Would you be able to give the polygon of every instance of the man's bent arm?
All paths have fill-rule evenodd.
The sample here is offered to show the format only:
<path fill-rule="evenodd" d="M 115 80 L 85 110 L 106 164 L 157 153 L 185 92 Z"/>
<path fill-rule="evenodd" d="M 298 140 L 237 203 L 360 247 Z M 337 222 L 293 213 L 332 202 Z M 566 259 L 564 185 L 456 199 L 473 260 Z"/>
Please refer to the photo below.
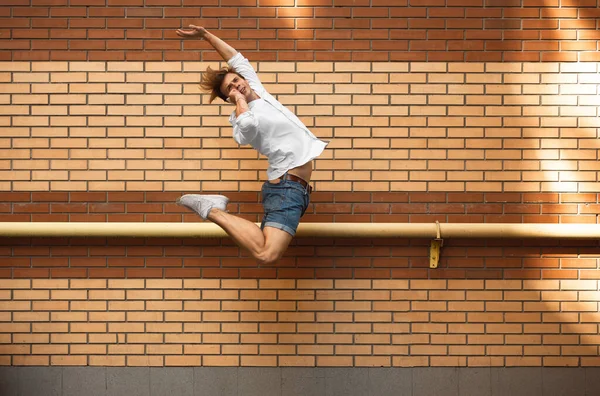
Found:
<path fill-rule="evenodd" d="M 244 97 L 239 97 L 236 101 L 236 117 L 238 117 L 249 110 L 249 107 Z"/>
<path fill-rule="evenodd" d="M 252 141 L 258 132 L 258 122 L 253 112 L 249 110 L 249 107 L 244 97 L 240 95 L 235 98 L 235 103 L 236 107 L 235 116 L 231 115 L 230 118 L 233 128 L 233 138 L 239 144 L 244 145 Z M 230 100 L 232 99 L 230 95 Z"/>

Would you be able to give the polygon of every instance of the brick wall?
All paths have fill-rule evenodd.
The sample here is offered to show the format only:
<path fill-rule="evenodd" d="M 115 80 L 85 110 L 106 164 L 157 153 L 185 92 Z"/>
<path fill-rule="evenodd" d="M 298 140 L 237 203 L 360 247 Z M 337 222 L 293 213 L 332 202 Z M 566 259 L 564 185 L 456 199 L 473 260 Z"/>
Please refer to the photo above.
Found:
<path fill-rule="evenodd" d="M 9 0 L 0 9 L 0 221 L 198 222 L 198 218 L 173 203 L 182 192 L 222 192 L 231 197 L 230 211 L 253 221 L 261 221 L 260 190 L 267 163 L 252 150 L 236 146 L 226 119 L 232 106 L 208 103 L 197 87 L 201 72 L 218 60 L 203 41 L 180 41 L 173 30 L 193 22 L 212 28 L 252 60 L 268 90 L 300 116 L 315 134 L 332 142 L 315 165 L 313 198 L 304 222 L 598 223 L 598 111 L 599 99 L 597 1 L 506 1 L 482 0 L 380 1 L 187 1 Z M 536 240 L 445 240 L 439 269 L 428 269 L 428 240 L 296 238 L 280 263 L 261 267 L 228 239 L 62 238 L 1 238 L 0 243 L 0 365 L 443 366 L 598 366 L 598 241 Z"/>
<path fill-rule="evenodd" d="M 600 76 L 597 63 L 330 63 L 260 63 L 257 67 L 267 89 L 298 114 L 317 136 L 333 142 L 316 163 L 314 177 L 316 190 L 338 192 L 379 191 L 460 192 L 598 192 L 598 113 Z M 161 62 L 5 62 L 0 65 L 3 80 L 2 113 L 1 121 L 4 126 L 0 186 L 5 191 L 193 191 L 259 191 L 266 164 L 251 148 L 240 149 L 232 138 L 228 118 L 232 105 L 208 105 L 199 90 L 200 71 L 207 69 L 205 63 Z"/>
<path fill-rule="evenodd" d="M 598 281 L 518 280 L 260 280 L 192 279 L 180 280 L 45 280 L 6 280 L 1 283 L 0 297 L 4 320 L 1 331 L 0 363 L 7 365 L 184 366 L 471 366 L 598 366 Z"/>
<path fill-rule="evenodd" d="M 173 30 L 194 22 L 216 31 L 238 48 L 253 53 L 253 59 L 267 61 L 466 61 L 598 61 L 598 0 L 286 0 L 6 0 L 1 10 L 0 23 L 2 36 L 12 40 L 4 41 L 0 58 L 7 60 L 72 60 L 109 61 L 214 60 L 219 58 L 214 52 L 204 52 L 209 46 L 199 41 L 181 42 Z"/>

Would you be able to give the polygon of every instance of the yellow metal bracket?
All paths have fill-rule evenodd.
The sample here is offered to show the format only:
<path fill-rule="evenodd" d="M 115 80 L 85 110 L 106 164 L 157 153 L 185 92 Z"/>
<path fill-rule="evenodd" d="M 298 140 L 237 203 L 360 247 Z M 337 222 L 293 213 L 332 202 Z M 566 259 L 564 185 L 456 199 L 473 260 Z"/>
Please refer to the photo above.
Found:
<path fill-rule="evenodd" d="M 437 237 L 431 241 L 430 250 L 430 268 L 437 268 L 440 256 L 440 251 L 443 244 L 443 240 L 441 237 L 441 233 L 439 221 L 436 221 Z"/>

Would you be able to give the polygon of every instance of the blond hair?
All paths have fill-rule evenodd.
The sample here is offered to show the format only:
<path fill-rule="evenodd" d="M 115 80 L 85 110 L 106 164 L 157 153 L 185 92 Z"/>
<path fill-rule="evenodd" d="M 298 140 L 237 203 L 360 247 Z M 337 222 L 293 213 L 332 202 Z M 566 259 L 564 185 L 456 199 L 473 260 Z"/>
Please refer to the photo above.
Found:
<path fill-rule="evenodd" d="M 227 102 L 229 98 L 221 92 L 221 86 L 224 80 L 225 76 L 229 73 L 233 73 L 237 75 L 243 79 L 244 77 L 239 74 L 231 67 L 224 67 L 220 69 L 215 70 L 210 68 L 210 65 L 202 75 L 202 78 L 200 84 L 201 89 L 210 94 L 210 98 L 209 103 L 211 103 L 217 97 L 218 97 Z"/>

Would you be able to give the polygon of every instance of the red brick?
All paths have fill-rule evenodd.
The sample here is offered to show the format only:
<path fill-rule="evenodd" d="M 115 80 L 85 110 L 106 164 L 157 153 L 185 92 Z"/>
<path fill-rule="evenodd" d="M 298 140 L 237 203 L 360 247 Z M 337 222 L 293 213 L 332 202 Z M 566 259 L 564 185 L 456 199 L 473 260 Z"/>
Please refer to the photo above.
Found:
<path fill-rule="evenodd" d="M 24 18 L 20 19 L 14 18 L 0 18 L 0 25 L 4 28 L 31 28 L 29 19 Z M 30 4 L 26 4 L 27 6 Z"/>
<path fill-rule="evenodd" d="M 58 7 L 50 9 L 50 15 L 53 17 L 86 17 L 86 9 L 82 7 L 72 7 L 74 8 L 66 7 Z"/>
<path fill-rule="evenodd" d="M 485 48 L 489 51 L 518 51 L 522 49 L 523 42 L 516 40 L 505 40 L 501 41 L 486 41 Z"/>
<path fill-rule="evenodd" d="M 69 5 L 73 7 L 76 6 L 106 6 L 106 0 L 70 0 Z"/>
<path fill-rule="evenodd" d="M 50 210 L 54 213 L 86 213 L 88 210 L 88 204 L 84 203 L 51 203 L 50 206 Z"/>
<path fill-rule="evenodd" d="M 175 258 L 177 257 L 170 258 L 148 257 L 146 259 L 146 267 L 182 267 L 182 258 Z"/>
<path fill-rule="evenodd" d="M 68 47 L 68 42 L 65 40 L 31 40 L 31 49 L 34 50 L 44 49 L 57 50 L 66 50 Z"/>
<path fill-rule="evenodd" d="M 434 7 L 428 9 L 428 16 L 431 18 L 464 18 L 465 14 L 464 8 L 432 8 Z"/>
<path fill-rule="evenodd" d="M 125 270 L 117 268 L 88 268 L 89 278 L 125 278 Z"/>
<path fill-rule="evenodd" d="M 32 267 L 68 267 L 68 261 L 69 261 L 68 257 L 32 257 Z"/>
<path fill-rule="evenodd" d="M 107 219 L 108 222 L 143 222 L 144 220 L 144 215 L 142 214 L 108 214 Z"/>
<path fill-rule="evenodd" d="M 561 193 L 560 196 L 560 201 L 564 203 L 574 202 L 579 203 L 597 203 L 598 199 L 597 194 L 593 193 Z"/>
<path fill-rule="evenodd" d="M 198 258 L 184 258 L 184 267 L 218 267 L 219 265 L 219 258 L 214 257 L 216 258 L 196 257 Z"/>
<path fill-rule="evenodd" d="M 441 19 L 413 18 L 415 19 L 409 19 L 409 25 L 408 23 L 410 29 L 445 29 L 445 21 Z"/>
<path fill-rule="evenodd" d="M 35 49 L 31 47 L 30 40 L 9 40 L 11 41 L 7 41 L 0 43 L 0 48 L 14 50 L 18 50 Z"/>
<path fill-rule="evenodd" d="M 89 246 L 89 252 L 90 256 L 123 256 L 126 254 L 126 250 L 125 246 Z"/>
<path fill-rule="evenodd" d="M 108 257 L 108 267 L 142 267 L 145 265 L 143 256 L 139 258 L 123 257 L 115 258 L 113 257 Z"/>
<path fill-rule="evenodd" d="M 106 202 L 107 198 L 105 192 L 70 192 L 69 202 Z"/>
<path fill-rule="evenodd" d="M 485 6 L 488 7 L 521 7 L 521 0 L 485 0 Z"/>
<path fill-rule="evenodd" d="M 69 28 L 80 28 L 84 29 L 95 28 L 102 28 L 106 27 L 106 18 L 69 18 Z"/>
<path fill-rule="evenodd" d="M 48 256 L 50 251 L 47 246 L 14 246 L 13 249 L 13 256 Z"/>
<path fill-rule="evenodd" d="M 18 203 L 13 205 L 13 213 L 49 213 L 49 204 L 35 203 L 22 204 Z"/>
<path fill-rule="evenodd" d="M 102 214 L 71 214 L 70 217 L 70 221 L 75 222 L 106 222 L 106 215 Z"/>
<path fill-rule="evenodd" d="M 405 40 L 374 40 L 370 42 L 370 47 L 375 51 L 392 51 L 390 50 L 407 51 L 409 48 L 409 42 Z M 365 60 L 372 61 L 376 61 L 375 57 L 378 56 L 382 59 L 387 60 L 388 54 L 384 53 L 380 54 L 374 54 L 371 52 L 357 52 L 356 50 L 368 49 L 368 45 L 367 48 L 354 48 L 348 47 L 339 49 L 351 49 L 355 50 L 354 55 L 362 55 L 361 57 Z M 373 58 L 368 58 L 370 53 Z M 336 48 L 341 46 L 338 45 Z"/>
<path fill-rule="evenodd" d="M 337 192 L 333 194 L 333 197 L 328 196 L 321 200 L 317 199 L 313 199 L 313 195 L 317 195 L 317 193 L 311 194 L 311 201 L 324 201 L 329 203 L 334 200 L 337 202 L 348 202 L 352 203 L 361 202 L 370 202 L 372 194 L 375 198 L 375 193 L 361 192 Z M 324 193 L 318 193 L 322 195 Z"/>
<path fill-rule="evenodd" d="M 577 279 L 578 277 L 578 271 L 576 270 L 568 270 L 562 269 L 560 270 L 542 270 L 542 275 L 544 279 Z"/>
<path fill-rule="evenodd" d="M 15 39 L 42 38 L 48 38 L 48 30 L 34 29 L 12 29 L 12 38 Z"/>
<path fill-rule="evenodd" d="M 325 7 L 332 6 L 333 2 L 333 0 L 296 0 L 296 4 L 299 6 L 317 6 L 321 7 L 321 6 Z"/>
<path fill-rule="evenodd" d="M 50 51 L 12 51 L 12 61 L 46 61 L 50 59 Z M 11 59 L 4 56 L 3 57 L 4 60 Z M 5 55 L 7 52 L 0 52 L 0 54 Z"/>
<path fill-rule="evenodd" d="M 595 51 L 597 47 L 597 43 L 592 41 L 587 42 L 573 41 L 572 42 L 566 41 L 560 41 L 560 50 L 565 51 Z"/>
<path fill-rule="evenodd" d="M 505 279 L 541 279 L 541 271 L 539 270 L 506 270 L 505 269 L 504 274 Z"/>
<path fill-rule="evenodd" d="M 114 19 L 107 19 L 106 23 L 106 27 L 110 29 L 128 29 L 130 28 L 135 29 L 139 29 L 143 28 L 144 22 L 144 18 L 126 18 L 124 19 L 118 18 Z"/>
<path fill-rule="evenodd" d="M 70 217 L 66 214 L 62 215 L 58 214 L 32 214 L 31 217 L 31 221 L 34 222 L 68 222 Z"/>
<path fill-rule="evenodd" d="M 103 30 L 88 30 L 88 39 L 121 39 L 125 38 L 125 31 L 122 29 L 107 29 Z"/>
<path fill-rule="evenodd" d="M 201 278 L 202 272 L 201 274 L 201 269 L 197 268 L 165 268 L 165 278 Z"/>
<path fill-rule="evenodd" d="M 447 0 L 446 2 L 446 6 L 449 7 L 481 7 L 483 4 L 483 0 Z"/>
<path fill-rule="evenodd" d="M 126 34 L 126 39 L 158 39 L 162 38 L 162 31 L 158 30 L 141 30 L 131 28 L 133 29 L 127 29 Z M 128 192 L 123 194 L 127 195 L 144 194 L 142 193 L 138 193 Z"/>
<path fill-rule="evenodd" d="M 66 202 L 69 198 L 69 194 L 65 192 L 31 192 L 31 200 L 34 202 Z"/>
<path fill-rule="evenodd" d="M 70 267 L 106 267 L 107 263 L 106 258 L 96 258 L 84 257 L 86 258 L 70 257 Z"/>
<path fill-rule="evenodd" d="M 52 278 L 87 278 L 88 276 L 87 269 L 83 268 L 53 268 L 50 270 Z"/>
<path fill-rule="evenodd" d="M 394 7 L 390 9 L 390 14 L 391 18 L 427 18 L 427 9 L 420 7 L 412 7 L 408 8 L 404 7 Z M 406 28 L 407 26 L 400 25 L 396 28 Z M 399 20 L 402 21 L 402 19 Z"/>
<path fill-rule="evenodd" d="M 509 40 L 538 40 L 545 37 L 541 37 L 542 32 L 538 30 L 528 30 L 524 31 L 504 31 L 504 39 Z M 558 37 L 553 36 L 554 39 L 558 39 Z"/>
<path fill-rule="evenodd" d="M 13 271 L 13 278 L 50 278 L 50 270 L 48 269 L 38 268 L 34 269 L 16 268 Z"/>
<path fill-rule="evenodd" d="M 2 200 L 6 202 L 32 202 L 32 193 L 26 192 L 3 192 L 2 195 Z"/>
<path fill-rule="evenodd" d="M 540 54 L 537 52 L 504 52 L 504 60 L 507 62 L 540 62 Z"/>
<path fill-rule="evenodd" d="M 126 278 L 163 278 L 163 268 L 126 268 Z"/>
<path fill-rule="evenodd" d="M 543 52 L 541 55 L 541 60 L 544 62 L 572 62 L 577 60 L 577 53 L 559 52 Z"/>
<path fill-rule="evenodd" d="M 51 52 L 49 59 L 53 61 L 83 61 L 87 60 L 87 54 L 83 51 L 63 51 L 57 50 Z"/>
<path fill-rule="evenodd" d="M 448 42 L 448 50 L 451 51 L 472 51 L 470 50 L 480 51 L 484 49 L 484 40 L 452 40 Z"/>
<path fill-rule="evenodd" d="M 88 246 L 50 246 L 50 254 L 53 256 L 88 256 Z M 68 240 L 64 242 L 68 244 Z"/>
<path fill-rule="evenodd" d="M 129 51 L 125 52 L 127 53 L 123 53 L 123 59 L 130 61 L 163 61 L 163 53 L 159 51 L 153 52 Z M 165 60 L 174 60 L 176 59 L 171 59 L 167 57 L 167 53 L 165 53 Z M 105 59 L 100 59 L 100 56 L 98 60 L 107 60 Z M 180 58 L 176 60 L 181 60 Z M 195 59 L 198 60 L 200 59 Z"/>
<path fill-rule="evenodd" d="M 0 266 L 5 267 L 30 267 L 31 265 L 31 258 L 27 257 L 19 258 L 11 257 L 7 257 L 9 258 L 0 258 Z"/>
<path fill-rule="evenodd" d="M 180 7 L 182 4 L 182 0 L 145 0 L 145 6 L 149 7 L 150 6 L 156 6 L 169 7 L 171 6 L 176 7 Z M 201 3 L 197 5 L 213 5 L 218 4 L 218 0 L 206 0 Z"/>

